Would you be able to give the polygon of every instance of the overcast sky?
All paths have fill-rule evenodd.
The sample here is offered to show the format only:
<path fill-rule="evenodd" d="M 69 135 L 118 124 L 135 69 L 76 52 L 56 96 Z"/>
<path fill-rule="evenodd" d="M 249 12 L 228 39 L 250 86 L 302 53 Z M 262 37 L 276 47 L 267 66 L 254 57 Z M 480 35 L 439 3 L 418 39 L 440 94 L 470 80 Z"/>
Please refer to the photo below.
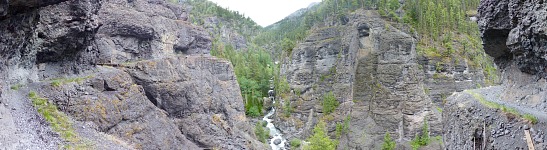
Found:
<path fill-rule="evenodd" d="M 242 13 L 254 20 L 258 24 L 265 27 L 278 21 L 301 8 L 305 8 L 313 2 L 319 2 L 322 0 L 209 0 L 218 4 L 223 7 Z"/>

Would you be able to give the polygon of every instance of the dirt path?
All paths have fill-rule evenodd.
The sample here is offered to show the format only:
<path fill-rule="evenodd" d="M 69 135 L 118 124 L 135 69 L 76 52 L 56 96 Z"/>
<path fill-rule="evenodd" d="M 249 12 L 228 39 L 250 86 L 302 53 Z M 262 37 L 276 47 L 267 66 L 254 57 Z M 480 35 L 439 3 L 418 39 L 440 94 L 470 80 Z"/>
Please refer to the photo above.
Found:
<path fill-rule="evenodd" d="M 520 114 L 532 114 L 532 115 L 537 117 L 539 123 L 546 123 L 547 121 L 547 112 L 529 107 L 524 105 L 517 105 L 513 103 L 509 103 L 500 99 L 500 95 L 503 91 L 503 87 L 501 86 L 492 86 L 494 87 L 490 87 L 481 89 L 473 90 L 473 92 L 479 93 L 484 96 L 485 100 L 487 100 L 493 102 L 512 108 L 516 109 Z"/>
<path fill-rule="evenodd" d="M 44 120 L 39 115 L 26 96 L 29 90 L 23 87 L 18 90 L 8 90 L 3 93 L 2 97 L 2 106 L 0 106 L 0 137 L 0 149 L 39 149 L 41 150 L 46 149 L 58 149 L 61 142 L 57 134 L 52 131 Z"/>

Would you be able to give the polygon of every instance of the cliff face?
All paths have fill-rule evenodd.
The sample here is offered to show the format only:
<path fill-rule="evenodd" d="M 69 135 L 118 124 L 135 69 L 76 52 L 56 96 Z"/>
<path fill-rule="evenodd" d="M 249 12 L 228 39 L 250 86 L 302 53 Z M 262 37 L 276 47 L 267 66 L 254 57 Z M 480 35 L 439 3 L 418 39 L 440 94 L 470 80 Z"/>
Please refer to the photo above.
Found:
<path fill-rule="evenodd" d="M 444 139 L 448 149 L 525 149 L 530 146 L 525 141 L 525 132 L 530 132 L 533 146 L 537 149 L 547 149 L 545 134 L 547 115 L 547 93 L 545 89 L 547 85 L 545 78 L 547 63 L 545 57 L 547 46 L 547 38 L 545 30 L 547 26 L 547 5 L 543 1 L 533 0 L 520 1 L 504 0 L 483 0 L 479 8 L 479 26 L 484 43 L 485 51 L 496 59 L 496 63 L 503 69 L 502 78 L 503 85 L 457 93 L 448 98 L 449 104 L 443 114 L 443 121 Z"/>
<path fill-rule="evenodd" d="M 69 115 L 76 124 L 83 124 L 83 131 L 77 130 L 82 137 L 100 147 L 103 139 L 113 139 L 100 136 L 111 136 L 123 142 L 109 142 L 124 148 L 163 149 L 190 149 L 209 148 L 232 149 L 265 149 L 263 144 L 254 139 L 254 129 L 246 122 L 242 98 L 230 63 L 209 56 L 211 38 L 205 30 L 186 22 L 187 11 L 180 6 L 160 0 L 107 1 L 91 0 L 25 1 L 15 1 L 1 0 L 0 7 L 0 77 L 3 82 L 1 107 L 8 111 L 0 115 L 11 116 L 11 120 L 3 119 L 0 123 L 16 122 L 8 127 L 16 131 L 1 132 L 3 139 L 0 143 L 13 143 L 0 146 L 14 149 L 37 148 L 34 144 L 7 141 L 28 138 L 48 143 L 50 137 L 56 137 L 53 132 L 40 132 L 17 122 L 38 122 L 36 117 L 19 113 L 39 115 L 33 109 L 27 96 L 30 91 L 34 91 L 58 106 L 60 110 Z M 36 126 L 47 127 L 46 122 Z M 76 78 L 79 82 L 71 82 Z M 51 142 L 55 145 L 61 143 Z M 25 109 L 14 109 L 20 107 Z"/>
<path fill-rule="evenodd" d="M 515 61 L 519 69 L 523 72 L 531 74 L 536 74 L 541 77 L 546 78 L 547 58 L 544 57 L 547 53 L 547 42 L 546 40 L 547 34 L 546 24 L 547 16 L 546 4 L 541 0 L 528 0 L 524 1 L 502 0 L 488 0 L 481 2 L 479 9 L 479 24 L 483 39 L 485 43 L 485 51 L 494 58 L 498 59 L 500 63 L 505 64 Z"/>
<path fill-rule="evenodd" d="M 416 41 L 413 37 L 393 27 L 382 19 L 375 11 L 366 10 L 359 10 L 347 16 L 347 22 L 326 27 L 316 27 L 308 37 L 293 50 L 291 58 L 282 67 L 282 72 L 287 78 L 292 89 L 301 95 L 293 94 L 293 98 L 289 99 L 295 111 L 288 117 L 282 117 L 276 122 L 284 132 L 290 133 L 287 138 L 292 138 L 291 134 L 298 138 L 305 138 L 309 136 L 314 125 L 321 119 L 327 122 L 331 137 L 335 137 L 336 123 L 342 124 L 346 118 L 350 118 L 349 131 L 341 135 L 339 148 L 358 149 L 377 149 L 381 147 L 381 142 L 386 132 L 390 132 L 395 139 L 410 140 L 421 130 L 424 120 L 428 121 L 433 135 L 440 134 L 440 114 L 424 91 L 424 73 L 421 69 L 415 49 Z M 325 114 L 321 104 L 326 93 L 332 91 L 341 105 L 331 114 Z"/>

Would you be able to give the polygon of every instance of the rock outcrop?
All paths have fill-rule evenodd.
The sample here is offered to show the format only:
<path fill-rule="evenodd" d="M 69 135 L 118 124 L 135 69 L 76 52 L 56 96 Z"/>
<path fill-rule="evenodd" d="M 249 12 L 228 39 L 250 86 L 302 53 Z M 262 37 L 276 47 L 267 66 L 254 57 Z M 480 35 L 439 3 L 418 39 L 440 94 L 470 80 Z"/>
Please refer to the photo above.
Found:
<path fill-rule="evenodd" d="M 483 37 L 485 50 L 488 54 L 497 59 L 502 66 L 515 61 L 520 70 L 524 72 L 537 75 L 544 78 L 547 77 L 547 58 L 544 57 L 547 53 L 547 5 L 541 0 L 527 0 L 523 1 L 507 0 L 486 0 L 481 2 L 479 9 L 479 26 Z"/>
<path fill-rule="evenodd" d="M 0 79 L 7 82 L 0 85 L 22 86 L 25 90 L 9 93 L 20 95 L 16 98 L 3 97 L 2 102 L 9 104 L 16 104 L 21 101 L 29 101 L 26 97 L 29 91 L 35 91 L 55 104 L 78 124 L 89 124 L 93 132 L 107 134 L 128 143 L 131 148 L 144 149 L 199 149 L 203 148 L 236 149 L 266 149 L 263 144 L 254 139 L 254 130 L 245 119 L 243 102 L 231 63 L 209 56 L 211 37 L 204 29 L 195 26 L 186 21 L 187 12 L 182 6 L 161 0 L 134 0 L 130 1 L 116 0 L 107 1 L 93 0 L 63 0 L 33 1 L 1 0 L 0 6 Z M 68 78 L 82 78 L 79 82 L 52 84 L 52 79 L 64 81 Z M 89 138 L 90 142 L 100 142 L 100 140 Z M 5 86 L 2 91 L 9 91 Z M 50 139 L 42 138 L 45 142 Z M 12 137 L 17 135 L 5 135 Z"/>
<path fill-rule="evenodd" d="M 341 135 L 339 149 L 378 149 L 382 145 L 377 141 L 382 141 L 385 133 L 390 132 L 392 136 L 400 141 L 409 141 L 420 131 L 426 119 L 431 128 L 432 135 L 440 135 L 440 112 L 434 108 L 433 104 L 425 92 L 423 82 L 424 74 L 419 65 L 418 57 L 415 50 L 416 40 L 411 36 L 385 23 L 376 12 L 369 10 L 359 10 L 348 16 L 348 22 L 336 26 L 318 27 L 301 43 L 293 50 L 291 58 L 282 68 L 282 72 L 287 78 L 292 89 L 302 94 L 295 99 L 290 99 L 290 104 L 296 108 L 290 117 L 277 120 L 280 128 L 298 138 L 305 138 L 311 134 L 311 130 L 320 118 L 327 121 L 329 131 L 333 137 L 337 123 L 343 123 L 347 116 L 350 120 L 348 133 Z M 328 115 L 324 114 L 321 104 L 326 93 L 332 91 L 341 104 L 333 113 Z"/>
<path fill-rule="evenodd" d="M 547 4 L 540 0 L 515 1 L 511 0 L 483 0 L 479 8 L 479 26 L 482 36 L 486 53 L 495 58 L 497 63 L 502 69 L 502 85 L 457 93 L 448 98 L 448 103 L 443 114 L 443 136 L 447 149 L 526 149 L 533 145 L 537 149 L 547 149 L 545 134 L 547 115 L 547 83 L 545 79 L 547 63 L 545 56 L 547 47 L 547 38 L 545 30 L 547 26 Z M 530 132 L 532 142 L 530 146 L 526 141 L 524 132 Z"/>

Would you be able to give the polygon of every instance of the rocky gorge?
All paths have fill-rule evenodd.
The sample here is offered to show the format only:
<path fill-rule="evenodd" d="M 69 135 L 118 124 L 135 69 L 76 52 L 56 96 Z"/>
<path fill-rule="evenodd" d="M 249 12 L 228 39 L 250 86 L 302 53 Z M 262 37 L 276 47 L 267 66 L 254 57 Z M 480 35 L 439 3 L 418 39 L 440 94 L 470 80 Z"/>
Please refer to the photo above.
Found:
<path fill-rule="evenodd" d="M 539 150 L 547 149 L 545 133 L 547 129 L 547 68 L 547 4 L 542 0 L 481 0 L 475 13 L 465 14 L 478 18 L 477 24 L 471 20 L 461 20 L 463 25 L 479 35 L 459 33 L 435 39 L 426 36 L 405 20 L 413 1 L 389 1 L 393 14 L 384 14 L 381 3 L 368 5 L 369 1 L 331 0 L 312 4 L 267 27 L 259 27 L 251 19 L 204 0 L 167 1 L 161 0 L 0 0 L 0 149 L 274 149 L 313 149 L 313 146 L 333 142 L 335 147 L 323 146 L 318 149 L 388 149 L 385 145 L 393 140 L 393 149 L 524 149 L 532 147 Z M 262 64 L 263 53 L 251 53 L 263 49 L 272 56 L 264 70 L 271 69 L 272 78 L 252 71 L 261 65 L 248 65 L 250 61 L 236 61 L 231 55 L 250 54 L 240 59 L 255 59 Z M 269 97 L 256 97 L 256 93 L 266 91 L 243 91 L 262 82 L 240 77 L 242 71 L 248 76 L 265 78 Z M 260 110 L 256 109 L 258 116 L 250 113 L 248 103 L 259 98 Z M 313 142 L 321 125 L 325 126 L 324 140 L 319 144 Z M 427 144 L 415 146 L 422 136 L 427 136 Z M 468 55 L 487 55 L 494 60 L 472 57 Z M 285 39 L 295 41 L 286 48 Z M 264 128 L 270 135 L 258 132 Z"/>

